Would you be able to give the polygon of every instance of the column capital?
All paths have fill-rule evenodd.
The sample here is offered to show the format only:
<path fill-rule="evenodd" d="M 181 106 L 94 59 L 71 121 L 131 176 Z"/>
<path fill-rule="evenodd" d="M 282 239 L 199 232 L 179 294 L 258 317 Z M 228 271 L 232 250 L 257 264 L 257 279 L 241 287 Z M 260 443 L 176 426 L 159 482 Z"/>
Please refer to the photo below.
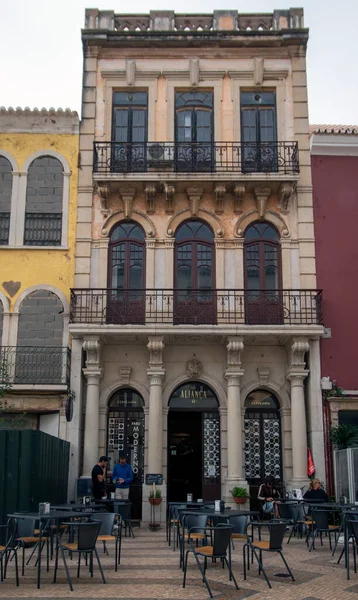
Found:
<path fill-rule="evenodd" d="M 83 373 L 87 380 L 87 385 L 99 385 L 100 380 L 102 376 L 102 370 L 100 369 L 91 369 L 85 368 L 84 370 L 83 368 Z"/>
<path fill-rule="evenodd" d="M 300 371 L 290 371 L 286 376 L 289 381 L 290 381 L 291 387 L 303 387 L 304 383 L 304 380 L 307 376 L 309 372 L 308 370 L 304 370 Z"/>
<path fill-rule="evenodd" d="M 233 371 L 227 370 L 226 371 L 224 376 L 227 381 L 227 382 L 228 387 L 235 386 L 240 387 L 240 383 L 241 379 L 244 374 L 244 370 L 237 370 Z"/>
<path fill-rule="evenodd" d="M 148 377 L 150 386 L 162 386 L 165 374 L 165 369 L 161 370 L 153 371 L 149 369 L 147 372 Z"/>

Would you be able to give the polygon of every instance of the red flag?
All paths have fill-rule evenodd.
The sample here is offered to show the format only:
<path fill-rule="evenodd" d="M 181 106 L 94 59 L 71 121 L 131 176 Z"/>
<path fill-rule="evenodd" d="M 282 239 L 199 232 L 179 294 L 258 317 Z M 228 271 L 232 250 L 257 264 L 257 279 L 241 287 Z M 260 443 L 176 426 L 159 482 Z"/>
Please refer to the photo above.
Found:
<path fill-rule="evenodd" d="M 307 448 L 307 472 L 309 477 L 315 473 L 315 467 L 310 448 Z"/>

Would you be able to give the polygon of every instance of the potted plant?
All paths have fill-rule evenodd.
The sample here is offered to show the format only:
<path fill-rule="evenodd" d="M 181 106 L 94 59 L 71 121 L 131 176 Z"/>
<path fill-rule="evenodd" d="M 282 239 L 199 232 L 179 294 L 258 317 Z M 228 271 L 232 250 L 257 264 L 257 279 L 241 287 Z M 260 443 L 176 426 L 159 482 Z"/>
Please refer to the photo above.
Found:
<path fill-rule="evenodd" d="M 159 505 L 162 501 L 161 492 L 159 489 L 155 489 L 151 491 L 149 495 L 149 503 L 153 505 Z"/>
<path fill-rule="evenodd" d="M 245 504 L 247 500 L 249 497 L 246 488 L 239 487 L 235 487 L 231 490 L 230 491 L 231 493 L 236 504 Z"/>

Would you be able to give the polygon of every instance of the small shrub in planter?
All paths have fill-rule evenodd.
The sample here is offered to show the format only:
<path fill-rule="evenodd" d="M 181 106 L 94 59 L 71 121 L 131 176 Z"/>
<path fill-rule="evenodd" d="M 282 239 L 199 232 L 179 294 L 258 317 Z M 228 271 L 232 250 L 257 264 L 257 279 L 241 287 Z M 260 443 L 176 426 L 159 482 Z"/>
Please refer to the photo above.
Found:
<path fill-rule="evenodd" d="M 162 502 L 161 491 L 157 489 L 158 490 L 152 491 L 150 492 L 149 499 L 149 503 L 153 505 L 158 505 Z"/>
<path fill-rule="evenodd" d="M 235 487 L 230 491 L 232 495 L 235 502 L 239 504 L 245 504 L 248 498 L 249 498 L 247 490 L 244 488 L 239 487 Z"/>

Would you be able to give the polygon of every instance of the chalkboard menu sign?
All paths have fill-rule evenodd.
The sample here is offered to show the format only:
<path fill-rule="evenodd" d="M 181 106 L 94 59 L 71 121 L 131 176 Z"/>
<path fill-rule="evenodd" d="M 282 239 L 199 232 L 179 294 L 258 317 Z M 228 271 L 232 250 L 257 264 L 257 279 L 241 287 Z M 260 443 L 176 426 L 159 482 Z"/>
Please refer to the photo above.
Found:
<path fill-rule="evenodd" d="M 147 474 L 146 477 L 146 484 L 149 485 L 154 485 L 152 484 L 158 485 L 162 485 L 163 483 L 163 475 L 161 474 Z"/>

